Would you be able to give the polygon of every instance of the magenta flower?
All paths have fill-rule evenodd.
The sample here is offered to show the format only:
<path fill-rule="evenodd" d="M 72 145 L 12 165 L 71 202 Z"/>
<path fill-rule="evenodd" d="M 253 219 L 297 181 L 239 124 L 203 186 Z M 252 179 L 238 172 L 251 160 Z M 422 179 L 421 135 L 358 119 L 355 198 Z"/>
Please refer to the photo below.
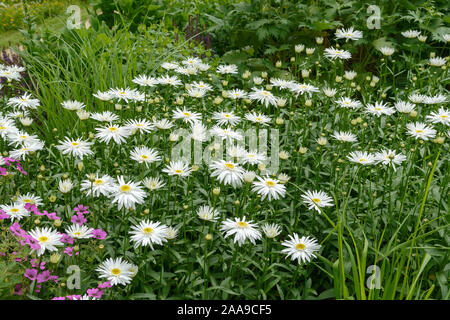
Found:
<path fill-rule="evenodd" d="M 13 294 L 14 295 L 22 295 L 23 293 L 22 286 L 21 284 L 17 284 L 15 287 Z"/>
<path fill-rule="evenodd" d="M 110 281 L 106 281 L 106 282 L 99 284 L 98 287 L 100 289 L 109 288 L 113 287 L 112 286 Z"/>
<path fill-rule="evenodd" d="M 88 206 L 84 206 L 80 204 L 79 206 L 78 204 L 78 206 L 74 208 L 74 211 L 78 214 L 89 214 Z"/>
<path fill-rule="evenodd" d="M 77 213 L 77 214 L 72 216 L 71 221 L 71 222 L 75 224 L 82 225 L 87 222 L 87 220 L 82 213 Z"/>
<path fill-rule="evenodd" d="M 96 288 L 91 288 L 93 289 L 88 289 L 87 292 L 88 296 L 91 297 L 99 299 L 103 296 L 104 293 L 105 292 Z"/>
<path fill-rule="evenodd" d="M 37 269 L 26 269 L 26 272 L 25 270 L 24 276 L 32 281 L 36 280 L 38 271 Z"/>
<path fill-rule="evenodd" d="M 107 234 L 106 232 L 100 229 L 94 229 L 92 232 L 93 238 L 97 239 L 102 240 L 106 238 Z"/>
<path fill-rule="evenodd" d="M 67 234 L 63 234 L 63 235 L 60 240 L 61 242 L 69 244 L 73 244 L 74 243 L 74 239 Z"/>

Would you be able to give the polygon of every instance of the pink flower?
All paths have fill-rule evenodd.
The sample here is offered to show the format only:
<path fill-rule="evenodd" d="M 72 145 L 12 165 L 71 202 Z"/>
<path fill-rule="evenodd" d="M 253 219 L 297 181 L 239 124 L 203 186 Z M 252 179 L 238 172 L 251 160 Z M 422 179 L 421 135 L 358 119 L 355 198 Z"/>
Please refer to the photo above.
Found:
<path fill-rule="evenodd" d="M 106 232 L 100 229 L 94 229 L 92 232 L 93 238 L 97 239 L 102 240 L 106 238 L 107 234 Z"/>
<path fill-rule="evenodd" d="M 89 214 L 88 206 L 84 206 L 80 204 L 79 206 L 78 204 L 78 206 L 74 208 L 74 211 L 78 214 Z"/>
<path fill-rule="evenodd" d="M 23 293 L 22 286 L 21 284 L 17 284 L 15 287 L 13 294 L 16 295 L 22 295 Z"/>
<path fill-rule="evenodd" d="M 61 242 L 65 243 L 72 244 L 74 243 L 74 239 L 68 235 L 67 234 L 63 234 L 63 235 L 60 240 Z"/>
<path fill-rule="evenodd" d="M 99 284 L 98 287 L 100 289 L 109 288 L 113 287 L 112 286 L 110 281 L 106 281 L 106 282 Z"/>
<path fill-rule="evenodd" d="M 73 215 L 71 219 L 71 222 L 79 225 L 82 225 L 87 222 L 87 220 L 82 213 L 77 213 L 77 215 Z"/>
<path fill-rule="evenodd" d="M 75 247 L 66 247 L 64 251 L 64 253 L 68 254 L 66 255 L 72 256 L 73 254 L 73 248 Z M 77 251 L 75 255 L 79 255 L 79 251 L 78 253 Z"/>
<path fill-rule="evenodd" d="M 55 297 L 50 300 L 66 300 L 66 298 L 64 297 Z"/>
<path fill-rule="evenodd" d="M 24 276 L 32 281 L 36 280 L 38 271 L 37 269 L 26 269 L 26 272 L 25 270 Z"/>
<path fill-rule="evenodd" d="M 9 214 L 8 216 L 4 211 L 0 209 L 0 220 L 4 220 L 9 218 Z"/>
<path fill-rule="evenodd" d="M 101 299 L 101 298 L 104 293 L 104 291 L 102 291 L 96 288 L 91 288 L 93 289 L 88 289 L 87 292 L 88 296 L 91 297 L 99 299 Z"/>

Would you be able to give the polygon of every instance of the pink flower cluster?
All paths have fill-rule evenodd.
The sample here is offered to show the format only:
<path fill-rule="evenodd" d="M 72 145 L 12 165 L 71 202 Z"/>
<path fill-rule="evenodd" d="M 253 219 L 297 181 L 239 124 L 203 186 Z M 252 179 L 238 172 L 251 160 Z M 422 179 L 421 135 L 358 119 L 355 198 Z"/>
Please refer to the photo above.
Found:
<path fill-rule="evenodd" d="M 48 213 L 45 209 L 42 213 L 38 211 L 38 210 L 35 204 L 26 203 L 24 207 L 25 207 L 26 210 L 35 214 L 35 215 L 42 216 L 46 216 L 51 220 L 60 220 L 61 218 L 57 216 L 55 212 L 51 213 Z"/>
<path fill-rule="evenodd" d="M 25 277 L 32 281 L 37 281 L 36 289 L 35 292 L 40 292 L 41 284 L 50 281 L 54 281 L 56 284 L 59 280 L 59 277 L 55 275 L 51 275 L 50 270 L 45 270 L 46 266 L 45 268 L 46 263 L 44 262 L 38 263 L 37 259 L 33 259 L 32 261 L 31 259 L 31 264 L 32 268 L 27 268 L 24 274 Z M 39 272 L 40 269 L 43 272 Z"/>
<path fill-rule="evenodd" d="M 9 214 L 8 216 L 4 211 L 0 209 L 0 220 L 4 220 L 9 218 Z"/>
<path fill-rule="evenodd" d="M 36 250 L 40 249 L 40 246 L 38 241 L 31 236 L 27 234 L 26 230 L 21 229 L 19 222 L 15 222 L 14 224 L 10 226 L 10 231 L 19 238 L 20 243 L 22 246 L 29 245 L 32 249 Z"/>
<path fill-rule="evenodd" d="M 95 288 L 87 289 L 86 294 L 87 292 L 88 297 L 96 299 L 101 299 L 104 294 L 104 291 L 100 289 L 110 288 L 112 287 L 110 281 L 108 281 L 98 285 L 97 288 Z M 78 300 L 83 296 L 79 295 L 67 295 L 69 296 L 55 297 L 51 299 L 53 300 Z"/>
<path fill-rule="evenodd" d="M 86 220 L 85 215 L 89 214 L 88 208 L 86 205 L 86 207 L 81 204 L 74 208 L 74 210 L 76 214 L 72 216 L 71 221 L 71 222 L 75 224 L 82 225 L 87 222 L 87 218 Z"/>
<path fill-rule="evenodd" d="M 12 163 L 15 163 L 16 165 L 16 169 L 21 173 L 25 175 L 27 175 L 27 173 L 22 167 L 19 161 L 11 158 L 5 157 L 3 159 L 7 167 L 10 167 Z M 7 173 L 7 172 L 6 168 L 0 167 L 0 175 L 6 175 Z"/>

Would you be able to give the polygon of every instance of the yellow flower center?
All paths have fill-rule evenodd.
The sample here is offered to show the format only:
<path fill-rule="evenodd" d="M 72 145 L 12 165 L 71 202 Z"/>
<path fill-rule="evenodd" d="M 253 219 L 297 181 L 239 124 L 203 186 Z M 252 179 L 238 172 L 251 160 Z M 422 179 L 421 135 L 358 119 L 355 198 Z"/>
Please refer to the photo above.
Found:
<path fill-rule="evenodd" d="M 25 135 L 21 135 L 20 137 L 21 139 L 25 139 L 28 137 Z"/>
<path fill-rule="evenodd" d="M 187 112 L 183 112 L 184 115 L 188 117 L 191 115 L 191 114 Z"/>
<path fill-rule="evenodd" d="M 130 186 L 125 184 L 126 185 L 121 186 L 120 190 L 123 192 L 128 192 L 132 189 L 131 188 Z"/>
<path fill-rule="evenodd" d="M 174 171 L 176 172 L 174 173 L 181 174 L 183 171 L 179 169 L 178 169 Z"/>
<path fill-rule="evenodd" d="M 97 185 L 99 185 L 103 183 L 103 180 L 99 179 L 97 179 L 93 182 Z"/>
<path fill-rule="evenodd" d="M 78 146 L 80 144 L 76 142 L 74 142 L 70 143 L 74 146 Z"/>
<path fill-rule="evenodd" d="M 322 200 L 318 198 L 314 198 L 311 200 L 315 203 L 318 203 Z"/>
<path fill-rule="evenodd" d="M 48 241 L 48 238 L 46 236 L 43 236 L 39 237 L 38 241 L 42 243 L 44 243 Z"/>
<path fill-rule="evenodd" d="M 272 187 L 276 185 L 275 182 L 274 182 L 270 180 L 269 179 L 266 183 L 267 186 Z"/>
<path fill-rule="evenodd" d="M 299 250 L 303 250 L 307 247 L 302 243 L 299 243 L 296 245 L 296 249 Z"/>
<path fill-rule="evenodd" d="M 241 228 L 246 228 L 248 225 L 249 224 L 244 221 L 240 221 L 238 222 L 237 223 L 238 227 Z"/>
<path fill-rule="evenodd" d="M 113 268 L 111 271 L 112 274 L 116 276 L 120 274 L 121 273 L 120 269 L 116 268 Z"/>
<path fill-rule="evenodd" d="M 143 159 L 147 159 L 150 158 L 146 155 L 142 155 L 141 158 Z"/>
<path fill-rule="evenodd" d="M 23 199 L 23 202 L 27 203 L 31 203 L 32 201 L 32 199 Z"/>
<path fill-rule="evenodd" d="M 8 127 L 2 126 L 0 126 L 0 130 L 6 130 L 7 128 Z"/>
<path fill-rule="evenodd" d="M 151 233 L 152 233 L 153 229 L 149 227 L 147 227 L 143 229 L 143 233 L 147 234 L 147 235 Z"/>
<path fill-rule="evenodd" d="M 110 127 L 109 130 L 114 132 L 115 131 L 119 130 L 118 129 L 117 127 Z"/>
<path fill-rule="evenodd" d="M 261 121 L 263 120 L 259 117 L 255 118 L 256 121 Z"/>
<path fill-rule="evenodd" d="M 77 231 L 77 232 L 72 233 L 75 234 L 73 235 L 78 237 L 82 234 L 81 233 Z"/>
<path fill-rule="evenodd" d="M 19 212 L 19 209 L 15 208 L 11 208 L 13 209 L 9 210 L 13 213 L 15 213 Z"/>
<path fill-rule="evenodd" d="M 417 128 L 416 133 L 423 133 L 423 130 L 418 129 Z"/>
<path fill-rule="evenodd" d="M 227 167 L 229 169 L 233 169 L 236 167 L 231 163 L 225 163 L 225 167 Z"/>
<path fill-rule="evenodd" d="M 225 114 L 224 117 L 226 118 L 230 118 L 230 115 L 229 114 Z"/>

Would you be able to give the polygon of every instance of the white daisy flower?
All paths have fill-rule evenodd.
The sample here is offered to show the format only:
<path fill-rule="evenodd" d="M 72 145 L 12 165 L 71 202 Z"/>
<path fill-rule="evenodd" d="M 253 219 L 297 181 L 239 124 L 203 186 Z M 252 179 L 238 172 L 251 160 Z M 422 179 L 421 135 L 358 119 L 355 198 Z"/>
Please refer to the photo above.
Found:
<path fill-rule="evenodd" d="M 256 228 L 256 224 L 251 221 L 246 221 L 245 215 L 242 219 L 237 218 L 236 217 L 234 221 L 230 219 L 227 219 L 221 223 L 221 231 L 224 232 L 224 238 L 234 235 L 234 244 L 236 241 L 240 247 L 245 241 L 245 240 L 249 239 L 251 243 L 255 245 L 257 240 L 261 239 L 262 235 L 260 231 Z"/>
<path fill-rule="evenodd" d="M 324 56 L 332 60 L 339 59 L 346 60 L 351 58 L 351 56 L 350 52 L 341 49 L 341 50 L 330 47 L 332 48 L 326 48 L 325 51 Z"/>
<path fill-rule="evenodd" d="M 412 136 L 416 139 L 428 140 L 434 138 L 436 134 L 436 130 L 433 127 L 420 122 L 416 122 L 414 123 L 409 123 L 406 125 L 407 129 L 407 134 Z"/>
<path fill-rule="evenodd" d="M 130 155 L 131 159 L 136 161 L 139 163 L 143 163 L 146 165 L 147 169 L 151 163 L 162 160 L 161 159 L 161 158 L 156 150 L 143 146 L 145 147 L 136 147 L 131 151 Z"/>
<path fill-rule="evenodd" d="M 91 238 L 93 237 L 92 232 L 94 229 L 88 227 L 84 225 L 74 224 L 73 224 L 64 230 L 71 237 L 75 239 L 86 239 Z"/>
<path fill-rule="evenodd" d="M 252 92 L 248 95 L 249 99 L 258 101 L 259 103 L 264 104 L 266 108 L 270 105 L 277 106 L 277 99 L 271 92 L 266 90 L 253 87 Z"/>
<path fill-rule="evenodd" d="M 61 103 L 62 107 L 65 109 L 73 111 L 81 110 L 81 109 L 85 108 L 85 104 L 81 102 L 73 100 L 69 100 Z"/>
<path fill-rule="evenodd" d="M 188 110 L 184 107 L 182 110 L 178 108 L 174 111 L 173 112 L 173 118 L 176 119 L 180 119 L 187 123 L 193 124 L 193 123 L 198 121 L 201 119 L 201 115 L 200 113 L 192 112 Z"/>
<path fill-rule="evenodd" d="M 24 204 L 19 202 L 17 202 L 11 205 L 0 205 L 0 209 L 3 211 L 10 217 L 11 221 L 15 220 L 20 221 L 23 217 L 27 217 L 31 215 L 29 211 L 25 209 Z"/>
<path fill-rule="evenodd" d="M 277 200 L 284 197 L 286 192 L 286 187 L 282 184 L 278 180 L 269 178 L 269 175 L 264 177 L 257 177 L 258 181 L 254 181 L 253 184 L 252 191 L 257 193 L 261 196 L 261 200 L 263 200 L 267 197 L 270 202 L 272 199 Z"/>
<path fill-rule="evenodd" d="M 192 170 L 187 163 L 186 163 L 182 161 L 172 161 L 161 171 L 167 173 L 168 175 L 173 176 L 187 177 L 191 174 Z"/>
<path fill-rule="evenodd" d="M 214 172 L 210 173 L 212 177 L 217 177 L 218 180 L 225 185 L 230 185 L 235 188 L 242 186 L 243 177 L 244 169 L 236 163 L 230 162 L 223 160 L 219 160 L 214 162 L 210 165 L 210 169 Z"/>
<path fill-rule="evenodd" d="M 106 125 L 108 126 L 94 129 L 98 132 L 94 136 L 100 140 L 100 141 L 105 142 L 108 144 L 112 139 L 115 143 L 120 144 L 126 141 L 126 137 L 127 138 L 131 135 L 131 131 L 129 127 L 121 126 L 123 127 L 112 124 Z"/>
<path fill-rule="evenodd" d="M 160 189 L 165 186 L 165 184 L 160 178 L 156 177 L 148 177 L 143 180 L 142 183 L 145 187 L 151 191 L 157 190 Z"/>
<path fill-rule="evenodd" d="M 216 70 L 217 73 L 224 74 L 236 74 L 238 73 L 238 69 L 236 65 L 219 65 Z"/>
<path fill-rule="evenodd" d="M 92 113 L 90 117 L 95 120 L 103 122 L 113 122 L 118 120 L 119 118 L 117 115 L 109 111 L 104 111 L 106 112 L 98 113 Z"/>
<path fill-rule="evenodd" d="M 124 178 L 124 176 L 117 177 L 117 184 L 115 184 L 112 192 L 111 197 L 113 197 L 112 204 L 117 203 L 118 205 L 118 210 L 121 210 L 123 207 L 127 209 L 135 209 L 135 204 L 142 204 L 147 195 L 140 185 L 140 182 L 132 182 L 134 181 L 125 182 Z"/>
<path fill-rule="evenodd" d="M 267 238 L 274 238 L 278 236 L 281 232 L 281 229 L 279 225 L 275 224 L 273 224 L 265 223 L 262 227 L 262 231 L 263 231 Z"/>
<path fill-rule="evenodd" d="M 372 154 L 365 152 L 357 151 L 355 152 L 351 152 L 347 157 L 351 162 L 358 163 L 364 165 L 373 164 L 375 161 L 374 157 Z"/>
<path fill-rule="evenodd" d="M 333 135 L 331 136 L 338 140 L 342 142 L 356 142 L 358 137 L 350 132 L 339 131 L 335 131 Z"/>
<path fill-rule="evenodd" d="M 353 29 L 355 28 L 351 27 L 348 29 L 338 29 L 335 34 L 336 38 L 341 39 L 346 39 L 346 43 L 349 40 L 358 40 L 363 38 L 363 32 L 355 30 Z"/>
<path fill-rule="evenodd" d="M 199 218 L 206 221 L 210 221 L 214 222 L 219 218 L 220 214 L 218 210 L 210 207 L 211 206 L 205 205 L 203 206 L 202 206 L 197 210 L 197 214 Z"/>
<path fill-rule="evenodd" d="M 68 154 L 73 156 L 74 157 L 82 160 L 84 156 L 87 156 L 95 153 L 90 148 L 93 144 L 93 143 L 79 139 L 71 139 L 67 137 L 66 137 L 64 141 L 61 141 L 59 145 L 55 147 L 63 154 Z"/>
<path fill-rule="evenodd" d="M 98 197 L 101 195 L 105 196 L 109 196 L 114 190 L 114 179 L 108 175 L 101 175 L 101 177 L 97 174 L 92 177 L 89 175 L 87 175 L 88 179 L 83 180 L 80 185 L 81 185 L 81 191 L 86 191 L 86 196 L 90 197 L 92 192 L 93 197 Z"/>
<path fill-rule="evenodd" d="M 145 220 L 136 225 L 131 227 L 131 231 L 128 233 L 131 235 L 130 240 L 135 243 L 134 246 L 136 248 L 140 246 L 149 246 L 153 251 L 153 244 L 163 245 L 163 242 L 166 242 L 167 240 L 165 236 L 167 232 L 167 226 L 158 222 Z"/>
<path fill-rule="evenodd" d="M 96 271 L 100 273 L 99 278 L 106 278 L 111 284 L 113 286 L 120 284 L 122 285 L 126 285 L 130 283 L 132 279 L 132 271 L 130 271 L 131 264 L 125 261 L 121 257 L 114 259 L 110 258 L 103 262 L 96 270 Z"/>
<path fill-rule="evenodd" d="M 39 228 L 38 227 L 29 232 L 30 237 L 31 236 L 39 243 L 40 247 L 37 251 L 37 255 L 40 256 L 47 250 L 50 251 L 58 251 L 57 246 L 63 246 L 64 244 L 60 241 L 62 237 L 62 234 L 60 234 L 56 231 L 48 227 Z M 33 248 L 32 251 L 36 251 Z"/>
<path fill-rule="evenodd" d="M 436 112 L 431 112 L 429 116 L 428 114 L 426 117 L 426 120 L 433 123 L 441 123 L 448 126 L 449 124 L 450 126 L 450 111 L 442 107 Z"/>
<path fill-rule="evenodd" d="M 391 149 L 386 149 L 376 153 L 374 157 L 377 163 L 381 163 L 385 165 L 392 165 L 395 172 L 396 170 L 395 164 L 396 165 L 401 165 L 402 162 L 406 160 L 406 156 L 402 154 L 396 154 L 396 151 L 390 150 Z"/>
<path fill-rule="evenodd" d="M 317 256 L 313 253 L 320 250 L 321 246 L 318 244 L 316 239 L 308 237 L 304 237 L 299 238 L 298 234 L 294 233 L 293 235 L 289 235 L 289 240 L 282 242 L 283 246 L 288 247 L 280 252 L 287 254 L 287 257 L 291 257 L 291 260 L 297 260 L 299 264 L 306 263 L 304 262 L 309 262 L 312 258 Z"/>
<path fill-rule="evenodd" d="M 313 209 L 320 213 L 322 213 L 321 212 L 320 208 L 329 207 L 333 206 L 333 199 L 327 195 L 324 191 L 319 191 L 313 190 L 315 191 L 307 191 L 300 197 L 303 199 L 304 203 L 308 205 L 309 210 Z"/>
<path fill-rule="evenodd" d="M 218 125 L 225 125 L 225 124 L 233 126 L 237 124 L 241 121 L 241 118 L 237 116 L 232 112 L 214 112 L 212 118 L 214 120 L 216 120 Z"/>

